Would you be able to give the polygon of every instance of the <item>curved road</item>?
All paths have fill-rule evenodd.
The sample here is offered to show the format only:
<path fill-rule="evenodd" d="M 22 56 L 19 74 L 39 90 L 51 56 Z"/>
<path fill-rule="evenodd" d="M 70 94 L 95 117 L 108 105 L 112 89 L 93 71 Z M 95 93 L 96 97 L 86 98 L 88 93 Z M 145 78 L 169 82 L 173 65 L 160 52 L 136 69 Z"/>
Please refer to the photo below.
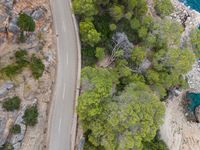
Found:
<path fill-rule="evenodd" d="M 57 55 L 58 59 L 57 70 L 56 84 L 55 86 L 53 100 L 50 113 L 50 119 L 48 131 L 49 133 L 48 146 L 48 150 L 70 150 L 71 138 L 71 130 L 74 110 L 74 106 L 76 86 L 76 81 L 78 65 L 78 50 L 77 45 L 76 34 L 73 22 L 71 9 L 70 4 L 70 0 L 51 0 L 51 7 L 53 15 L 54 25 L 55 31 L 57 35 Z"/>

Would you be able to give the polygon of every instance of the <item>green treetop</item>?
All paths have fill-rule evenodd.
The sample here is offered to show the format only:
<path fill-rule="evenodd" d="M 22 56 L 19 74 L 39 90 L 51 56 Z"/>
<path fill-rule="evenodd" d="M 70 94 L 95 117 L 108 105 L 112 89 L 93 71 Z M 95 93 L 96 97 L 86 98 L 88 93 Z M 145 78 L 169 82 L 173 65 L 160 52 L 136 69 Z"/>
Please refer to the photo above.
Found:
<path fill-rule="evenodd" d="M 171 0 L 155 0 L 156 2 L 155 6 L 155 10 L 158 12 L 156 13 L 162 17 L 167 16 L 171 14 L 173 12 L 174 8 L 171 2 Z"/>
<path fill-rule="evenodd" d="M 87 128 L 90 132 L 88 135 L 88 139 L 90 143 L 96 147 L 101 147 L 106 150 L 118 150 L 124 149 L 122 150 L 137 149 L 142 149 L 144 141 L 149 141 L 153 139 L 156 134 L 157 130 L 162 123 L 162 119 L 165 110 L 164 106 L 154 94 L 147 86 L 142 83 L 137 82 L 139 83 L 131 84 L 119 96 L 105 99 L 102 109 L 104 110 L 101 114 L 92 121 L 90 123 Z M 90 112 L 90 109 L 87 110 Z"/>
<path fill-rule="evenodd" d="M 87 44 L 91 45 L 89 46 L 94 46 L 96 44 L 101 40 L 100 36 L 101 34 L 97 32 L 92 22 L 90 21 L 85 21 L 80 23 L 80 28 L 81 40 Z"/>
<path fill-rule="evenodd" d="M 124 7 L 123 6 L 115 5 L 111 7 L 110 10 L 110 14 L 114 19 L 115 21 L 119 21 L 123 16 Z"/>
<path fill-rule="evenodd" d="M 96 6 L 96 0 L 74 0 L 73 2 L 73 6 L 75 14 L 82 15 L 86 17 L 92 17 L 92 16 L 97 14 L 98 12 L 98 10 Z"/>
<path fill-rule="evenodd" d="M 21 13 L 19 16 L 19 18 L 18 23 L 17 23 L 21 30 L 23 31 L 34 32 L 35 30 L 35 23 L 32 17 L 24 13 Z"/>

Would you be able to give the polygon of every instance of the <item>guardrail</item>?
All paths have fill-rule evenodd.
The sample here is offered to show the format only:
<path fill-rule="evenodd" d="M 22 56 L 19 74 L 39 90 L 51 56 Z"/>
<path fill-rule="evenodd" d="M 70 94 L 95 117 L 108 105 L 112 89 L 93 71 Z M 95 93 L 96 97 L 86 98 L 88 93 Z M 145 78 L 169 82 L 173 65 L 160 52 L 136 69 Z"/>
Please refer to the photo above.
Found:
<path fill-rule="evenodd" d="M 76 139 L 77 131 L 77 123 L 78 119 L 76 111 L 76 108 L 78 103 L 78 99 L 80 91 L 80 87 L 81 71 L 81 45 L 79 35 L 79 30 L 77 22 L 75 16 L 73 12 L 73 9 L 71 0 L 68 1 L 70 1 L 70 5 L 72 13 L 72 17 L 74 25 L 74 27 L 76 35 L 77 48 L 78 52 L 77 51 L 78 55 L 77 60 L 78 64 L 76 65 L 78 65 L 77 70 L 76 91 L 75 98 L 74 109 L 74 113 L 72 126 L 71 135 L 71 150 L 75 150 Z"/>

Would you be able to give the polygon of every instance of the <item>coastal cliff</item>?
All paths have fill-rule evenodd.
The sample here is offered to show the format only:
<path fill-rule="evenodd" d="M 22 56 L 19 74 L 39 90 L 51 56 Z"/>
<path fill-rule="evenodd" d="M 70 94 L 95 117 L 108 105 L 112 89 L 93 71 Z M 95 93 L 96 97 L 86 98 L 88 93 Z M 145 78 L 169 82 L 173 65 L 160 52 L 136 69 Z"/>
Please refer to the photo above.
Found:
<path fill-rule="evenodd" d="M 166 105 L 166 112 L 164 120 L 164 123 L 160 130 L 161 138 L 165 141 L 168 146 L 170 150 L 196 150 L 200 149 L 200 136 L 199 138 L 200 132 L 200 124 L 195 122 L 191 122 L 187 121 L 186 117 L 187 113 L 183 113 L 185 112 L 182 106 L 182 99 L 184 91 L 179 96 L 168 101 Z M 181 41 L 182 45 L 190 43 L 189 42 L 190 34 L 191 32 L 194 28 L 198 28 L 200 24 L 200 13 L 194 10 L 193 10 L 186 6 L 182 3 L 177 0 L 172 0 L 172 2 L 175 8 L 175 12 L 170 16 L 171 18 L 176 20 L 182 24 L 185 30 L 183 32 Z M 190 89 L 194 89 L 196 91 L 200 91 L 200 73 L 199 62 L 196 62 L 193 66 L 193 68 L 186 76 L 189 86 Z"/>

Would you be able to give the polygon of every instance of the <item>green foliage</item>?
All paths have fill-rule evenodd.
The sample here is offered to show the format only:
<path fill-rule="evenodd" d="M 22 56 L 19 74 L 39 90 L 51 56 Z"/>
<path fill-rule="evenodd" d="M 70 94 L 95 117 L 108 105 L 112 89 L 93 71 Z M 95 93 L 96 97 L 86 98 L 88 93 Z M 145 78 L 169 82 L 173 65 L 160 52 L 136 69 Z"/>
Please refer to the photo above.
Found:
<path fill-rule="evenodd" d="M 177 46 L 179 47 L 180 43 L 180 41 L 182 33 L 184 30 L 180 23 L 177 22 L 166 18 L 161 20 L 156 20 L 152 28 L 154 30 L 150 33 L 149 33 L 150 35 L 156 37 L 156 39 L 154 47 L 157 49 L 172 47 Z"/>
<path fill-rule="evenodd" d="M 25 36 L 23 31 L 21 31 L 19 37 L 19 42 L 24 43 L 26 41 Z"/>
<path fill-rule="evenodd" d="M 85 67 L 82 71 L 82 84 L 83 94 L 79 97 L 77 111 L 81 121 L 86 139 L 84 150 L 113 150 L 117 149 L 121 150 L 138 149 L 165 149 L 164 143 L 158 139 L 154 138 L 159 127 L 162 123 L 162 119 L 165 109 L 163 105 L 159 100 L 164 100 L 167 96 L 171 88 L 178 87 L 184 87 L 187 85 L 183 77 L 191 68 L 195 58 L 192 52 L 183 46 L 181 42 L 181 37 L 184 30 L 181 24 L 164 16 L 169 15 L 173 10 L 170 0 L 156 0 L 155 7 L 157 12 L 161 17 L 152 18 L 148 13 L 147 0 L 89 0 L 81 4 L 82 0 L 74 0 L 74 9 L 80 23 L 80 32 L 82 44 L 82 60 L 83 66 L 95 66 L 97 59 L 101 60 L 106 54 L 111 56 L 113 48 L 118 43 L 113 40 L 113 35 L 117 32 L 125 33 L 129 41 L 134 45 L 134 49 L 127 50 L 124 45 L 120 45 L 115 53 L 115 59 L 108 68 L 99 68 Z M 193 37 L 191 41 L 194 51 L 198 51 L 198 37 L 197 33 L 192 33 Z M 130 51 L 131 58 L 123 57 Z"/>
<path fill-rule="evenodd" d="M 103 48 L 97 47 L 96 50 L 96 55 L 95 55 L 99 60 L 103 60 L 105 57 L 105 49 Z"/>
<path fill-rule="evenodd" d="M 9 65 L 1 69 L 1 73 L 5 75 L 10 78 L 12 78 L 18 74 L 22 72 L 22 68 L 18 65 L 12 64 L 10 65 Z"/>
<path fill-rule="evenodd" d="M 182 75 L 186 74 L 188 71 L 192 69 L 192 65 L 195 61 L 195 57 L 191 50 L 185 49 L 169 49 L 167 50 L 161 50 L 154 54 L 153 61 L 153 70 L 148 70 L 146 74 L 146 78 L 148 83 L 152 85 L 154 85 L 154 90 L 158 93 L 156 94 L 160 95 L 162 99 L 165 95 L 166 97 L 166 91 L 175 86 L 184 86 L 186 85 L 184 79 L 183 81 Z"/>
<path fill-rule="evenodd" d="M 7 111 L 12 111 L 17 110 L 21 107 L 20 106 L 21 101 L 19 97 L 15 96 L 15 97 L 7 99 L 4 101 L 2 107 L 3 105 L 3 108 Z"/>
<path fill-rule="evenodd" d="M 23 118 L 25 122 L 26 125 L 29 126 L 35 126 L 37 124 L 38 112 L 37 106 L 32 106 L 28 108 L 25 110 L 25 112 Z"/>
<path fill-rule="evenodd" d="M 94 66 L 97 61 L 97 59 L 95 55 L 97 54 L 95 54 L 96 52 L 95 48 L 88 46 L 86 47 L 81 50 L 82 66 Z"/>
<path fill-rule="evenodd" d="M 84 128 L 91 131 L 88 135 L 88 139 L 90 143 L 96 147 L 102 146 L 105 150 L 116 149 L 122 149 L 126 150 L 134 148 L 135 149 L 141 149 L 143 145 L 142 144 L 143 141 L 149 140 L 153 139 L 159 126 L 162 122 L 162 117 L 164 114 L 164 106 L 148 87 L 142 83 L 138 83 L 134 84 L 130 84 L 119 96 L 109 97 L 112 95 L 105 97 L 100 97 L 101 104 L 96 105 L 99 109 L 96 114 L 94 119 L 85 121 L 85 119 L 91 117 L 87 116 L 84 120 L 81 116 L 81 120 L 84 121 Z M 91 108 L 85 109 L 84 113 L 93 114 L 93 107 Z M 84 99 L 81 99 L 81 101 L 88 101 L 88 97 Z M 87 106 L 79 103 L 79 105 L 82 105 L 86 107 Z M 79 115 L 83 115 L 80 111 Z M 130 128 L 136 130 L 129 130 Z M 121 137 L 119 141 L 119 136 Z"/>
<path fill-rule="evenodd" d="M 128 0 L 128 4 L 127 4 L 129 9 L 132 10 L 137 6 L 137 0 Z"/>
<path fill-rule="evenodd" d="M 200 30 L 198 29 L 194 30 L 191 32 L 191 44 L 194 52 L 197 58 L 200 58 Z"/>
<path fill-rule="evenodd" d="M 29 63 L 28 58 L 28 54 L 26 50 L 20 50 L 15 53 L 16 63 L 21 67 L 26 67 Z"/>
<path fill-rule="evenodd" d="M 96 0 L 86 0 L 88 1 L 82 0 L 74 0 L 73 2 L 73 6 L 75 14 L 87 17 L 91 17 L 97 14 L 98 12 L 98 10 L 96 6 Z"/>
<path fill-rule="evenodd" d="M 15 53 L 15 58 L 16 62 L 5 67 L 1 69 L 1 73 L 12 79 L 14 77 L 22 72 L 24 67 L 30 67 L 31 70 L 34 78 L 37 79 L 39 79 L 43 74 L 45 67 L 41 60 L 34 55 L 33 54 L 31 58 L 27 56 L 29 55 L 28 54 L 26 50 L 20 50 Z"/>
<path fill-rule="evenodd" d="M 42 61 L 34 55 L 32 55 L 31 59 L 30 66 L 33 76 L 35 79 L 39 79 L 43 74 L 45 67 Z"/>
<path fill-rule="evenodd" d="M 138 30 L 139 29 L 141 25 L 140 26 L 140 22 L 137 18 L 133 18 L 130 23 L 131 24 L 131 28 L 135 30 Z"/>
<path fill-rule="evenodd" d="M 143 26 L 143 27 L 140 28 L 138 32 L 138 34 L 139 38 L 144 39 L 145 39 L 148 33 L 148 29 L 147 28 Z"/>
<path fill-rule="evenodd" d="M 0 150 L 14 150 L 14 147 L 11 145 L 13 144 L 8 143 L 4 144 L 1 148 L 0 146 Z"/>
<path fill-rule="evenodd" d="M 195 60 L 195 56 L 194 55 L 190 50 L 186 49 L 185 50 L 181 49 L 169 49 L 168 51 L 164 50 L 160 50 L 159 52 L 155 54 L 153 62 L 154 64 L 154 68 L 157 70 L 167 70 L 172 73 L 172 72 L 176 73 L 183 74 L 187 73 L 192 68 L 192 64 L 193 64 Z"/>
<path fill-rule="evenodd" d="M 111 44 L 112 33 L 113 33 L 111 29 L 110 28 L 110 23 L 112 19 L 109 15 L 110 14 L 105 13 L 105 14 L 97 16 L 94 17 L 94 25 L 98 33 L 101 33 L 101 38 L 100 45 L 103 47 L 108 48 Z M 116 27 L 117 29 L 117 26 Z"/>
<path fill-rule="evenodd" d="M 110 24 L 110 26 L 109 26 L 111 31 L 115 31 L 117 28 L 118 27 L 114 24 Z"/>
<path fill-rule="evenodd" d="M 82 71 L 82 86 L 87 89 L 87 92 L 86 92 L 79 97 L 79 101 L 78 110 L 79 116 L 83 122 L 84 121 L 87 122 L 91 120 L 96 117 L 96 116 L 102 112 L 102 108 L 101 104 L 102 102 L 101 100 L 111 94 L 113 87 L 113 83 L 117 81 L 114 74 L 105 69 L 97 68 L 99 69 L 89 67 L 85 67 Z M 88 112 L 88 109 L 90 109 L 90 112 Z"/>
<path fill-rule="evenodd" d="M 132 53 L 132 57 L 131 58 L 134 63 L 138 66 L 143 62 L 146 56 L 146 50 L 144 48 L 140 47 L 136 47 L 133 51 Z"/>
<path fill-rule="evenodd" d="M 92 22 L 90 21 L 85 21 L 80 23 L 80 28 L 81 40 L 87 44 L 91 45 L 89 46 L 94 46 L 96 44 L 101 40 L 100 36 L 101 34 L 97 32 Z"/>
<path fill-rule="evenodd" d="M 144 145 L 143 150 L 169 150 L 167 146 L 164 142 L 164 141 L 160 139 L 158 135 L 153 139 L 153 140 L 149 142 L 145 142 Z"/>
<path fill-rule="evenodd" d="M 123 16 L 124 11 L 123 13 L 124 9 L 123 6 L 115 5 L 113 5 L 110 9 L 110 14 L 114 19 L 116 22 L 120 20 Z"/>
<path fill-rule="evenodd" d="M 17 134 L 21 133 L 21 126 L 19 124 L 15 124 L 11 129 L 11 131 L 13 134 Z"/>
<path fill-rule="evenodd" d="M 34 32 L 35 30 L 35 23 L 32 17 L 24 13 L 20 13 L 18 23 L 17 23 L 21 30 L 23 31 Z"/>
<path fill-rule="evenodd" d="M 155 0 L 156 4 L 155 5 L 155 10 L 158 12 L 156 13 L 162 17 L 170 15 L 174 10 L 174 8 L 170 0 Z"/>
<path fill-rule="evenodd" d="M 16 63 L 12 64 L 9 65 L 1 69 L 1 73 L 2 73 L 8 77 L 11 78 L 15 77 L 16 75 L 21 73 L 23 69 L 23 67 L 26 67 L 27 66 L 29 62 L 28 61 L 27 52 L 24 50 L 20 50 L 16 52 L 15 55 Z"/>

